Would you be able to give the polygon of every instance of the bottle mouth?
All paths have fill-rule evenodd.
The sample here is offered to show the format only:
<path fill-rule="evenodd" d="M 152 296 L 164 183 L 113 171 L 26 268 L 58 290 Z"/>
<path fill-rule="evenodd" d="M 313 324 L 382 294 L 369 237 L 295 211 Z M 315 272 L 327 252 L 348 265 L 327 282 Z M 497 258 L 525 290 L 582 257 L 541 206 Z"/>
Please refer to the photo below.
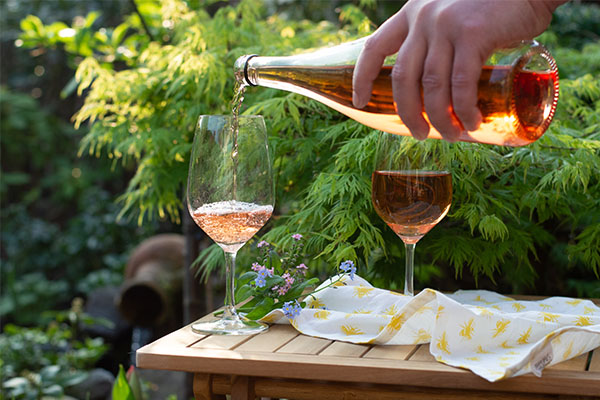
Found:
<path fill-rule="evenodd" d="M 241 84 L 245 84 L 251 86 L 258 86 L 252 82 L 249 78 L 248 71 L 248 63 L 250 59 L 257 56 L 255 53 L 250 55 L 244 55 L 240 57 L 235 61 L 234 66 L 234 75 L 237 82 Z"/>

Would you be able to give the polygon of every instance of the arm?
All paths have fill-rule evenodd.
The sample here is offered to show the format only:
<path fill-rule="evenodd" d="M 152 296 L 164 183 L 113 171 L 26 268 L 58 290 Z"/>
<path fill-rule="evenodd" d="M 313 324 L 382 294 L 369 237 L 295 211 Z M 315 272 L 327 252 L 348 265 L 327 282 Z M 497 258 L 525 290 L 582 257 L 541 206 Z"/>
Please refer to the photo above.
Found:
<path fill-rule="evenodd" d="M 446 140 L 453 141 L 462 130 L 476 130 L 481 122 L 481 116 L 477 106 L 477 84 L 483 64 L 494 49 L 511 44 L 516 41 L 530 39 L 542 33 L 550 23 L 553 11 L 567 0 L 409 0 L 400 10 L 381 25 L 368 39 L 357 62 L 353 78 L 353 102 L 356 107 L 363 108 L 370 99 L 373 81 L 378 74 L 386 56 L 397 53 L 397 59 L 392 71 L 392 82 L 394 98 L 398 114 L 415 138 L 422 140 L 428 136 L 429 127 L 422 113 L 423 106 L 432 124 Z M 421 86 L 424 94 L 421 99 Z"/>

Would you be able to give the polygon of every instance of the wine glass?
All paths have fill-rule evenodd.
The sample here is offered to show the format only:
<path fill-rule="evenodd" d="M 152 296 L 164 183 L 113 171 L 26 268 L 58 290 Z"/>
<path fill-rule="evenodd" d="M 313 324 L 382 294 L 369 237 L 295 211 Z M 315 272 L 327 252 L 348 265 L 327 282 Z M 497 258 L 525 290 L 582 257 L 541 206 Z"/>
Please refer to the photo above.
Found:
<path fill-rule="evenodd" d="M 404 295 L 413 296 L 414 254 L 416 243 L 440 221 L 448 213 L 452 199 L 452 177 L 445 165 L 449 164 L 447 154 L 443 150 L 449 143 L 429 140 L 421 142 L 409 137 L 404 137 L 383 132 L 377 143 L 375 170 L 372 175 L 372 203 L 377 213 L 405 244 L 406 256 Z"/>
<path fill-rule="evenodd" d="M 194 221 L 225 252 L 226 282 L 225 306 L 220 318 L 208 321 L 199 321 L 191 325 L 193 331 L 200 333 L 242 335 L 258 333 L 268 328 L 266 324 L 249 320 L 236 312 L 234 301 L 234 288 L 235 261 L 237 252 L 267 221 L 272 215 L 274 203 L 274 191 L 271 160 L 269 153 L 265 123 L 261 116 L 228 116 L 206 115 L 199 117 L 194 139 L 189 169 L 187 189 L 187 201 L 188 209 Z"/>

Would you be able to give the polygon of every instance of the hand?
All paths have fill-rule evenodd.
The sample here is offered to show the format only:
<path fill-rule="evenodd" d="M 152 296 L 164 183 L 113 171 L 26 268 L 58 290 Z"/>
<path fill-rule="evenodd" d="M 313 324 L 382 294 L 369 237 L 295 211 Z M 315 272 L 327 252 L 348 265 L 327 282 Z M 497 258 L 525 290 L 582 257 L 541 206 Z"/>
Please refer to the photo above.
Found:
<path fill-rule="evenodd" d="M 453 141 L 465 130 L 475 131 L 481 123 L 481 115 L 477 107 L 477 83 L 484 63 L 493 50 L 521 40 L 531 39 L 544 31 L 551 21 L 552 11 L 565 1 L 535 0 L 409 0 L 402 9 L 382 24 L 367 40 L 357 62 L 353 78 L 353 102 L 356 108 L 363 108 L 369 101 L 373 83 L 379 72 L 386 56 L 397 53 L 397 59 L 392 70 L 393 94 L 397 112 L 414 137 L 421 140 L 426 139 L 430 128 L 422 113 L 423 107 L 431 123 L 446 140 Z M 421 86 L 424 92 L 421 98 Z"/>

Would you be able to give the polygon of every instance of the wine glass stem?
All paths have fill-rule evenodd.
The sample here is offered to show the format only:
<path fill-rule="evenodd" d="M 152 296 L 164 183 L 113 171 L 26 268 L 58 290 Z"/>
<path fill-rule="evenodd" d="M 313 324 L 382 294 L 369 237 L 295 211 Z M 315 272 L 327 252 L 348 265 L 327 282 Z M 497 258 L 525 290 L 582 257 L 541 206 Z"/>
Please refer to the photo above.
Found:
<path fill-rule="evenodd" d="M 413 279 L 414 281 L 414 257 L 415 243 L 405 243 L 406 256 L 405 269 L 405 279 L 404 294 L 409 296 L 413 296 L 414 294 Z"/>
<path fill-rule="evenodd" d="M 224 310 L 223 319 L 234 319 L 238 318 L 237 311 L 236 313 L 234 300 L 235 292 L 235 263 L 237 252 L 224 252 L 225 256 L 226 272 L 226 290 L 224 304 L 225 305 Z"/>

